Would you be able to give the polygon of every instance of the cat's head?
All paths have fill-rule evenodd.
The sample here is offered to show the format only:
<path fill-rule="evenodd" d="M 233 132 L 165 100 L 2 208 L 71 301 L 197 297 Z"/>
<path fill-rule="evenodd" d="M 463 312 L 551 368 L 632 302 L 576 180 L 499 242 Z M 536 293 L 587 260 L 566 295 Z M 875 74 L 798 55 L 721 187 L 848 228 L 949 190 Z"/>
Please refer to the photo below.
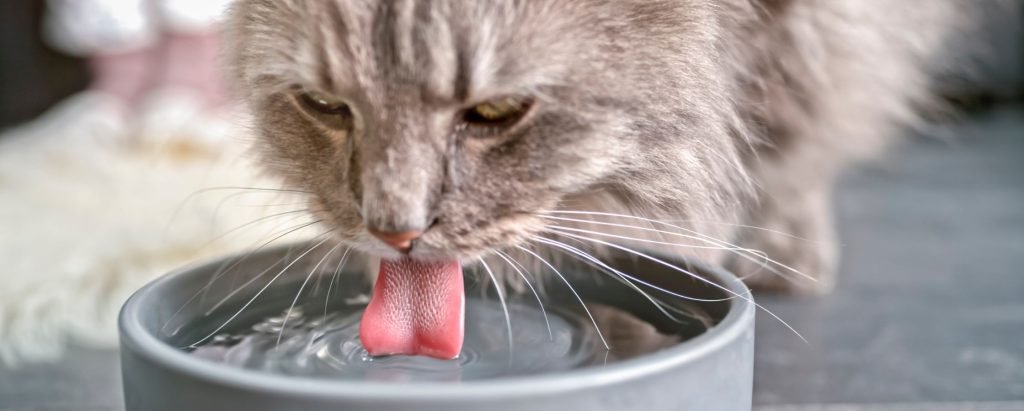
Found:
<path fill-rule="evenodd" d="M 410 253 L 417 258 L 467 258 L 522 242 L 546 225 L 539 214 L 558 208 L 640 208 L 671 211 L 676 217 L 713 219 L 731 211 L 742 182 L 729 82 L 723 70 L 715 8 L 703 1 L 560 0 L 434 1 L 394 0 L 240 0 L 230 23 L 230 58 L 236 83 L 254 111 L 259 145 L 267 166 L 292 188 L 311 192 L 311 207 L 342 240 L 363 251 L 388 258 L 401 254 L 370 233 L 419 232 Z M 590 204 L 594 192 L 618 204 Z"/>

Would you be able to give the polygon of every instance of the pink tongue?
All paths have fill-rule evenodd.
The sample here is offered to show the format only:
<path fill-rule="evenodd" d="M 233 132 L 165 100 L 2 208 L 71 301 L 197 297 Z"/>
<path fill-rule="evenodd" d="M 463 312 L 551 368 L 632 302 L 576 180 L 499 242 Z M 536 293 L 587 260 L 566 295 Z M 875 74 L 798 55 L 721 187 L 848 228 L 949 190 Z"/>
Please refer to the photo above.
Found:
<path fill-rule="evenodd" d="M 363 315 L 360 327 L 360 338 L 369 355 L 421 355 L 444 359 L 455 359 L 460 353 L 464 335 L 464 294 L 462 272 L 459 261 L 431 262 L 421 262 L 408 259 L 395 261 L 382 261 L 371 301 Z"/>

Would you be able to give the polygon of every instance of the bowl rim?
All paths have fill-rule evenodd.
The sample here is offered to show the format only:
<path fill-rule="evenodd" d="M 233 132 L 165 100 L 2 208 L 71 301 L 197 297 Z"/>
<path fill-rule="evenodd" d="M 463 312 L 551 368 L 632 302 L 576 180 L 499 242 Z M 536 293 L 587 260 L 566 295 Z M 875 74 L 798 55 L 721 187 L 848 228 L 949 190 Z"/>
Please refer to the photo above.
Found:
<path fill-rule="evenodd" d="M 724 269 L 697 261 L 688 261 L 703 272 L 715 277 L 722 286 L 745 298 L 732 298 L 728 313 L 720 322 L 702 334 L 664 350 L 602 366 L 587 367 L 547 374 L 457 382 L 387 382 L 326 380 L 309 377 L 279 375 L 229 366 L 198 358 L 168 344 L 146 331 L 140 313 L 158 291 L 176 281 L 182 276 L 195 275 L 236 255 L 222 257 L 186 266 L 159 277 L 134 293 L 121 308 L 118 321 L 122 353 L 127 350 L 169 370 L 214 384 L 249 391 L 332 400 L 412 401 L 494 399 L 561 393 L 569 391 L 600 388 L 660 374 L 696 361 L 722 349 L 754 327 L 755 303 L 749 290 L 739 278 Z M 284 247 L 274 247 L 264 251 L 270 253 Z"/>

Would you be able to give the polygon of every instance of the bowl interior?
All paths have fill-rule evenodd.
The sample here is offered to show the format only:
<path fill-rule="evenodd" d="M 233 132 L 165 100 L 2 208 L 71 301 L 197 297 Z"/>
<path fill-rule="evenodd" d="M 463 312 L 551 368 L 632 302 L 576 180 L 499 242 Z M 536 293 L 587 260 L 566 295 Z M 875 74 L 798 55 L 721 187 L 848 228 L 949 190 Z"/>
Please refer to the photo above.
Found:
<path fill-rule="evenodd" d="M 360 262 L 351 262 L 338 272 L 341 256 L 315 250 L 307 253 L 309 244 L 297 244 L 216 261 L 167 276 L 140 292 L 138 322 L 145 333 L 176 349 L 183 349 L 214 334 L 239 330 L 289 308 L 301 289 L 298 306 L 317 311 L 340 309 L 343 305 L 365 300 L 372 284 Z M 723 321 L 737 304 L 746 305 L 746 300 L 729 298 L 745 291 L 741 284 L 728 274 L 696 262 L 664 259 L 676 268 L 655 261 L 612 255 L 601 260 L 620 274 L 584 265 L 557 265 L 564 280 L 542 265 L 525 267 L 532 275 L 532 283 L 551 312 L 582 318 L 589 310 L 611 346 L 611 356 L 625 359 L 649 352 L 667 349 L 703 335 Z M 663 344 L 653 351 L 624 329 L 619 317 L 603 317 L 601 307 L 611 307 L 639 320 L 662 336 L 672 336 L 671 344 Z M 497 299 L 496 289 L 483 271 L 469 267 L 465 275 L 467 297 L 493 301 Z M 505 288 L 510 305 L 521 307 L 537 307 L 537 297 L 526 287 Z M 182 351 L 182 361 L 203 361 L 188 356 Z M 631 284 L 622 279 L 621 274 L 635 276 Z M 580 298 L 591 308 L 584 311 Z M 332 295 L 329 299 L 323 298 L 328 289 Z M 593 327 L 589 322 L 580 327 Z"/>

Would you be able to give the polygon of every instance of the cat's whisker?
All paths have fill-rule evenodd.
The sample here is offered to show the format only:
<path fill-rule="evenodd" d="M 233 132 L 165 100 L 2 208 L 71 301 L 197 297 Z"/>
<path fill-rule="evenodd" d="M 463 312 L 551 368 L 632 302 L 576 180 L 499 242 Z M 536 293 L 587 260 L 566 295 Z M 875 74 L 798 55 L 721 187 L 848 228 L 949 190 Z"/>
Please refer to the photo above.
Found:
<path fill-rule="evenodd" d="M 248 191 L 273 192 L 293 193 L 300 194 L 315 194 L 314 192 L 310 191 L 294 189 L 275 188 L 263 187 L 230 186 L 219 186 L 217 187 L 208 187 L 197 190 L 189 195 L 191 197 L 208 192 L 217 191 L 233 190 Z"/>
<path fill-rule="evenodd" d="M 709 242 L 745 250 L 747 249 L 723 240 L 717 239 L 684 227 L 659 220 L 636 216 L 622 214 L 602 212 L 579 211 L 569 210 L 550 210 L 543 213 L 548 214 L 560 214 L 602 216 L 629 219 L 639 220 L 670 227 L 687 232 L 704 239 Z M 819 281 L 813 277 L 769 257 L 764 256 L 770 263 L 774 264 L 813 282 Z M 616 223 L 598 222 L 591 220 L 579 220 L 578 222 L 597 224 L 601 223 L 605 225 L 613 225 Z M 626 225 L 623 226 L 644 230 L 646 228 Z M 749 259 L 750 257 L 740 253 L 739 256 Z M 683 234 L 675 233 L 675 235 L 687 236 Z M 545 216 L 549 218 L 554 216 Z"/>
<path fill-rule="evenodd" d="M 327 288 L 325 300 L 323 318 L 326 319 L 330 302 L 331 291 L 334 286 L 336 280 L 340 275 L 347 263 L 348 258 L 353 247 L 348 247 L 343 254 L 332 275 L 331 280 Z"/>
<path fill-rule="evenodd" d="M 319 296 L 323 281 L 324 281 L 325 277 L 331 277 L 326 275 L 318 275 L 317 280 L 313 289 L 310 296 Z M 347 251 L 351 249 L 351 247 L 347 247 L 345 253 L 343 253 L 342 258 L 347 257 Z M 336 265 L 336 269 L 340 264 L 340 259 L 338 264 Z M 339 242 L 339 247 L 341 244 Z M 330 271 L 333 272 L 333 270 Z"/>
<path fill-rule="evenodd" d="M 205 315 L 209 316 L 213 312 L 217 310 L 221 306 L 232 299 L 236 295 L 249 286 L 257 281 L 270 270 L 265 270 L 251 278 L 240 286 L 235 288 L 228 294 L 216 302 L 212 307 L 205 311 Z M 296 261 L 313 249 L 329 239 L 330 237 L 326 238 L 320 243 L 315 246 L 308 249 L 299 257 L 294 260 Z M 317 236 L 312 239 L 314 241 L 322 237 L 329 235 L 332 231 L 328 231 Z"/>
<path fill-rule="evenodd" d="M 667 311 L 671 311 L 684 316 L 691 317 L 690 313 L 685 312 L 669 304 L 654 298 L 634 283 L 628 280 L 615 270 L 602 262 L 597 258 L 579 249 L 562 243 L 573 250 L 556 248 L 562 252 L 573 257 L 587 265 L 593 269 L 597 270 L 607 275 L 611 278 L 623 284 L 637 292 L 654 305 L 657 310 L 674 322 L 679 323 L 685 322 Z"/>
<path fill-rule="evenodd" d="M 270 208 L 274 207 L 297 206 L 304 206 L 310 203 L 307 201 L 301 201 L 299 202 L 275 203 L 242 203 L 240 202 L 234 205 L 240 207 L 249 207 Z"/>
<path fill-rule="evenodd" d="M 647 222 L 649 224 L 659 224 L 687 232 L 708 240 L 717 244 L 723 244 L 741 250 L 743 250 L 758 257 L 763 261 L 758 261 L 742 253 L 735 253 L 739 256 L 749 261 L 759 264 L 763 269 L 767 269 L 772 273 L 787 278 L 789 277 L 785 274 L 768 265 L 768 263 L 772 263 L 813 282 L 818 282 L 817 278 L 806 274 L 771 258 L 763 251 L 741 247 L 727 241 L 715 238 L 688 228 L 673 224 L 665 220 L 660 220 L 643 217 L 612 213 L 606 213 L 600 212 L 596 213 L 565 210 L 566 213 L 578 213 L 607 216 L 611 217 L 635 219 Z M 592 220 L 582 220 L 582 222 L 594 221 Z"/>
<path fill-rule="evenodd" d="M 203 249 L 224 238 L 232 234 L 259 223 L 276 218 L 291 215 L 298 215 L 298 217 L 302 217 L 302 213 L 306 213 L 310 211 L 307 209 L 299 209 L 282 212 L 260 217 L 248 222 L 232 228 L 227 231 L 217 235 L 209 240 L 198 248 Z M 286 221 L 297 219 L 297 217 L 294 217 Z"/>
<path fill-rule="evenodd" d="M 756 263 L 758 266 L 756 270 L 739 275 L 736 277 L 741 281 L 745 281 L 756 276 L 766 269 L 770 270 L 770 268 L 767 264 L 767 254 L 759 250 L 750 250 L 758 253 L 763 257 L 761 261 Z M 783 278 L 789 281 L 795 281 L 788 276 L 778 272 L 773 272 L 769 271 L 773 274 L 778 275 Z"/>
<path fill-rule="evenodd" d="M 201 305 L 205 303 L 208 290 L 211 288 L 214 283 L 220 279 L 222 275 L 226 274 L 229 266 L 242 257 L 240 256 L 236 256 L 232 258 L 225 259 L 214 273 L 209 279 L 206 284 L 197 295 L 201 295 L 199 303 Z M 299 225 L 293 225 L 276 232 L 269 234 L 272 235 L 276 235 L 297 227 Z M 219 238 L 215 238 L 202 245 L 199 249 L 202 250 L 214 243 Z M 253 243 L 252 246 L 265 240 L 261 239 Z M 288 222 L 291 220 L 280 221 L 278 224 L 283 224 Z"/>
<path fill-rule="evenodd" d="M 745 251 L 749 249 L 732 245 L 720 240 L 694 232 L 697 235 L 690 235 L 658 229 L 626 224 L 601 221 L 589 219 L 583 219 L 545 215 L 539 215 L 540 217 L 550 220 L 572 222 L 604 226 L 632 229 L 648 232 L 671 235 L 696 241 L 703 243 L 716 245 L 714 247 L 706 246 L 689 246 L 692 248 L 698 248 Z M 646 221 L 650 223 L 657 220 Z"/>
<path fill-rule="evenodd" d="M 289 189 L 281 189 L 254 187 L 234 186 L 222 186 L 220 187 L 209 187 L 197 190 L 191 193 L 187 196 L 176 206 L 162 232 L 165 237 L 173 223 L 186 205 L 199 195 L 215 191 L 233 190 L 246 191 L 269 192 L 280 192 L 298 194 L 316 194 L 308 191 Z"/>
<path fill-rule="evenodd" d="M 759 273 L 761 269 L 772 269 L 767 264 L 767 256 L 763 251 L 744 248 L 703 246 L 695 246 L 689 244 L 652 240 L 601 232 L 570 227 L 554 225 L 548 225 L 546 231 L 557 234 L 563 231 L 575 232 L 627 240 L 638 242 L 687 248 L 696 249 L 707 249 L 729 251 L 738 253 L 743 252 L 749 253 L 761 257 L 761 262 L 750 258 L 747 259 L 760 265 L 760 267 L 757 271 L 740 276 L 741 280 L 748 278 Z M 796 281 L 785 273 L 775 270 L 773 273 L 790 281 Z M 660 234 L 674 234 L 674 233 L 653 229 L 652 230 Z M 643 229 L 643 227 L 634 227 L 638 229 Z"/>
<path fill-rule="evenodd" d="M 211 215 L 211 222 L 210 226 L 211 228 L 216 226 L 216 222 L 220 216 L 220 212 L 223 206 L 230 200 L 234 198 L 246 195 L 260 194 L 265 193 L 260 191 L 255 192 L 251 191 L 241 191 L 243 192 L 233 193 L 226 196 L 218 202 L 213 211 Z"/>
<path fill-rule="evenodd" d="M 564 275 L 553 265 L 536 253 L 522 246 L 517 245 L 516 247 L 524 252 L 530 254 L 555 273 L 566 285 L 576 298 L 584 311 L 592 323 L 602 343 L 606 350 L 610 350 L 610 347 L 605 338 L 595 318 L 582 298 Z"/>
<path fill-rule="evenodd" d="M 278 238 L 316 223 L 303 224 L 298 226 L 289 227 L 284 234 L 265 243 L 255 250 L 248 253 L 243 257 L 225 260 L 207 282 L 208 283 L 198 290 L 175 311 L 167 320 L 161 328 L 162 332 L 167 332 L 167 326 L 187 307 L 198 298 L 202 297 L 198 303 L 202 305 L 208 291 L 211 289 L 218 279 L 229 271 L 225 268 L 234 261 L 236 264 L 241 262 L 243 258 L 249 256 Z M 281 259 L 266 270 L 266 272 L 289 257 L 287 255 Z"/>
<path fill-rule="evenodd" d="M 516 261 L 510 256 L 500 251 L 495 251 L 495 254 L 507 262 L 517 273 L 523 280 L 534 296 L 537 302 L 543 316 L 549 336 L 549 340 L 553 340 L 553 334 L 548 316 L 544 305 L 539 294 L 521 268 L 518 262 Z"/>
<path fill-rule="evenodd" d="M 802 237 L 789 233 L 777 230 L 752 225 L 731 223 L 707 220 L 687 219 L 678 219 L 674 220 L 668 219 L 670 220 L 659 220 L 668 223 L 696 223 L 717 225 L 740 228 L 750 229 L 775 234 L 789 238 L 813 244 L 821 244 L 825 242 Z"/>
<path fill-rule="evenodd" d="M 583 229 L 565 226 L 553 225 L 548 225 L 546 229 L 551 230 L 576 232 L 628 240 L 645 243 L 664 245 L 693 249 L 701 249 L 731 251 L 749 251 L 749 249 L 723 246 L 701 246 L 682 243 L 678 243 L 646 239 Z M 661 234 L 665 234 L 660 230 L 652 230 Z"/>
<path fill-rule="evenodd" d="M 322 257 L 314 267 L 310 271 L 301 285 L 294 298 L 282 321 L 275 345 L 275 349 L 279 346 L 291 314 L 301 295 L 309 281 L 317 272 L 320 266 L 335 252 L 340 248 L 342 244 L 338 243 Z"/>
<path fill-rule="evenodd" d="M 175 318 L 197 298 L 205 291 L 201 289 L 195 293 L 192 297 L 181 305 L 168 319 L 163 325 L 160 332 L 168 333 L 168 327 Z M 287 261 L 290 257 L 289 255 L 285 255 L 256 275 L 257 276 L 261 276 Z M 169 335 L 176 335 L 179 330 L 170 331 Z M 204 288 L 212 286 L 212 282 L 211 282 Z"/>
<path fill-rule="evenodd" d="M 236 312 L 231 316 L 222 324 L 206 336 L 199 340 L 189 345 L 188 348 L 194 348 L 208 340 L 217 334 L 226 327 L 240 315 L 274 283 L 278 279 L 291 267 L 311 252 L 327 242 L 331 237 L 327 237 L 308 249 L 286 266 L 277 274 Z M 330 233 L 330 231 L 321 235 Z"/>
<path fill-rule="evenodd" d="M 696 232 L 691 230 L 687 230 L 702 236 L 700 237 L 662 230 L 626 224 L 615 223 L 592 220 L 550 216 L 541 216 L 544 218 L 559 221 L 563 221 L 576 222 L 588 224 L 632 229 L 649 232 L 654 232 L 660 235 L 666 234 L 717 245 L 717 247 L 710 247 L 690 246 L 693 248 L 718 249 L 732 252 L 740 257 L 757 264 L 764 269 L 768 269 L 772 273 L 792 281 L 788 275 L 775 269 L 767 264 L 769 259 L 766 254 L 759 250 L 755 250 L 737 246 Z M 753 254 L 760 257 L 761 261 L 755 260 L 747 254 Z M 649 220 L 648 224 L 657 220 Z M 642 240 L 637 239 L 637 241 L 646 241 Z"/>
<path fill-rule="evenodd" d="M 727 297 L 719 299 L 705 299 L 683 295 L 653 284 L 616 269 L 575 247 L 553 239 L 538 236 L 534 236 L 533 240 L 539 242 L 558 248 L 593 262 L 606 269 L 614 273 L 622 278 L 683 299 L 699 302 L 717 302 L 728 301 L 737 297 Z"/>
<path fill-rule="evenodd" d="M 509 361 L 512 361 L 513 349 L 513 337 L 510 316 L 505 297 L 499 282 L 491 269 L 482 257 L 478 257 L 479 262 L 481 263 L 491 279 L 494 285 L 505 316 L 507 332 L 509 355 Z"/>
<path fill-rule="evenodd" d="M 224 261 L 211 278 L 207 285 L 201 289 L 201 295 L 200 304 L 204 303 L 207 292 L 215 281 L 241 264 L 257 252 L 261 250 L 270 244 L 290 234 L 322 222 L 324 220 L 316 220 L 311 222 L 301 224 L 297 226 L 293 226 L 287 229 L 282 233 L 275 233 L 275 236 L 269 240 L 262 243 L 256 248 L 233 260 L 229 259 Z"/>
<path fill-rule="evenodd" d="M 295 225 L 282 231 L 270 234 L 273 236 L 270 240 L 265 241 L 254 249 L 250 250 L 241 256 L 230 259 L 226 259 L 212 276 L 206 286 L 201 289 L 201 297 L 199 301 L 200 305 L 205 304 L 207 296 L 212 285 L 222 277 L 225 276 L 240 265 L 257 252 L 270 244 L 298 231 L 305 229 L 319 221 L 314 221 Z M 231 288 L 234 288 L 234 276 L 231 279 Z M 287 253 L 291 254 L 291 247 Z"/>
<path fill-rule="evenodd" d="M 614 248 L 646 259 L 688 275 L 697 280 L 748 302 L 768 314 L 774 318 L 791 331 L 807 344 L 807 340 L 791 326 L 771 311 L 762 306 L 749 297 L 749 291 L 746 295 L 738 293 L 726 287 L 660 259 L 638 251 L 612 243 L 597 239 L 590 238 L 573 234 L 563 233 L 562 235 L 568 236 Z"/>

